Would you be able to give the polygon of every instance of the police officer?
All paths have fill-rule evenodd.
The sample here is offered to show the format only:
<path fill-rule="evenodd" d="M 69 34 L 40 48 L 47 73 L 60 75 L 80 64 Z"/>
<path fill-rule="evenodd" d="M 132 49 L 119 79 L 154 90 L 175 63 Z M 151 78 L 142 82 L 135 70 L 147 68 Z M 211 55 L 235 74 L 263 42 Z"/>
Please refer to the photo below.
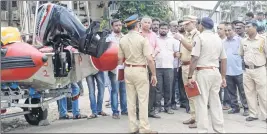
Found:
<path fill-rule="evenodd" d="M 243 78 L 244 88 L 249 108 L 249 117 L 246 118 L 246 121 L 250 121 L 257 120 L 258 118 L 258 102 L 259 100 L 260 113 L 265 117 L 263 118 L 267 120 L 267 101 L 266 97 L 267 93 L 266 84 L 266 67 L 265 69 L 267 53 L 266 38 L 263 37 L 258 34 L 257 33 L 257 28 L 258 26 L 256 22 L 251 21 L 246 23 L 246 32 L 248 36 L 247 38 L 241 41 L 240 50 L 240 55 L 244 57 L 245 67 L 245 69 Z M 258 95 L 258 99 L 257 101 L 257 97 Z"/>
<path fill-rule="evenodd" d="M 182 76 L 184 85 L 189 82 L 188 81 L 187 77 L 189 72 L 189 68 L 191 56 L 191 52 L 193 45 L 193 41 L 196 36 L 200 34 L 196 27 L 197 17 L 189 15 L 182 18 L 184 18 L 183 22 L 184 28 L 187 32 L 184 39 L 183 36 L 179 34 L 176 34 L 175 37 L 176 39 L 180 40 L 181 44 L 181 51 L 180 49 L 181 55 L 180 59 L 182 63 Z M 196 122 L 195 115 L 195 106 L 192 98 L 188 98 L 189 100 L 190 111 L 191 117 L 190 119 L 183 122 L 183 124 L 189 124 L 189 128 L 196 128 L 197 126 L 195 122 Z"/>
<path fill-rule="evenodd" d="M 208 111 L 207 106 L 209 103 L 211 113 L 211 117 L 213 130 L 217 133 L 224 133 L 224 121 L 221 103 L 220 104 L 219 94 L 220 86 L 225 87 L 226 85 L 225 74 L 226 76 L 226 53 L 220 38 L 212 32 L 214 25 L 213 21 L 207 17 L 203 17 L 200 21 L 198 28 L 201 34 L 197 36 L 194 40 L 194 44 L 193 46 L 191 55 L 192 55 L 188 77 L 188 85 L 191 87 L 194 81 L 192 78 L 195 69 L 197 70 L 196 75 L 196 80 L 199 86 L 199 89 L 201 93 L 200 95 L 194 97 L 194 100 L 196 108 L 196 113 L 198 132 L 201 133 L 208 133 L 209 124 Z M 221 66 L 222 70 L 220 75 L 219 66 L 219 60 L 221 60 Z"/>
<path fill-rule="evenodd" d="M 138 131 L 141 133 L 158 133 L 151 131 L 149 122 L 148 121 L 148 107 L 149 89 L 148 70 L 146 66 L 147 62 L 152 74 L 151 78 L 151 82 L 152 86 L 156 86 L 157 82 L 154 61 L 152 55 L 151 47 L 147 39 L 145 38 L 138 32 L 140 27 L 140 23 L 138 19 L 138 15 L 135 14 L 127 19 L 125 21 L 129 33 L 122 37 L 120 41 L 119 48 L 118 56 L 119 60 L 119 64 L 123 64 L 123 59 L 125 59 L 125 71 L 124 69 L 127 96 L 128 116 L 130 128 L 130 133 L 137 133 Z M 139 121 L 140 119 L 139 127 L 137 126 L 136 109 L 136 101 L 137 97 L 139 104 Z"/>

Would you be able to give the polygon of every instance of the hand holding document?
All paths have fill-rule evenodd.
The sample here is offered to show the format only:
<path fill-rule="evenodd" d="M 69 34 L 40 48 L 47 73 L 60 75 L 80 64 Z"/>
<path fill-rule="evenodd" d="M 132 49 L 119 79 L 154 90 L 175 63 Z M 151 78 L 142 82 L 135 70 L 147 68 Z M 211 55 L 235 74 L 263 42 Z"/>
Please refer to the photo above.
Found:
<path fill-rule="evenodd" d="M 188 97 L 189 98 L 197 96 L 201 94 L 201 92 L 197 82 L 195 81 L 193 81 L 190 85 L 188 84 L 184 86 L 185 88 L 186 93 Z"/>

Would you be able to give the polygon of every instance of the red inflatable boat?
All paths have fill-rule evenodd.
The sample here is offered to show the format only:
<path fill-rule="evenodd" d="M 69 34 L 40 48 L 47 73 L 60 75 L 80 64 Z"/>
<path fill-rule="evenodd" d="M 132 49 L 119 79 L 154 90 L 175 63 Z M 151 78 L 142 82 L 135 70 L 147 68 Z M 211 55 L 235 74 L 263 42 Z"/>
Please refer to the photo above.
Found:
<path fill-rule="evenodd" d="M 92 61 L 94 65 L 98 70 L 103 71 L 110 71 L 116 68 L 118 64 L 118 44 L 116 44 L 112 42 L 111 42 L 110 46 L 103 54 L 103 55 L 98 58 L 96 58 L 92 56 Z"/>
<path fill-rule="evenodd" d="M 37 72 L 44 64 L 48 59 L 45 55 L 32 46 L 26 43 L 20 42 L 14 42 L 16 43 L 9 44 L 1 47 L 1 80 L 2 82 L 7 81 L 11 81 L 24 80 L 29 78 Z"/>

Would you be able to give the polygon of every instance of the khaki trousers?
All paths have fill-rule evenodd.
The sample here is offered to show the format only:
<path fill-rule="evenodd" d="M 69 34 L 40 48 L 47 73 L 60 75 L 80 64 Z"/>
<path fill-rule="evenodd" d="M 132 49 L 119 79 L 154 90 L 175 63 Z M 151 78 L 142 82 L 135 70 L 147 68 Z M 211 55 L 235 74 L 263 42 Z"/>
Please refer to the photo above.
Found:
<path fill-rule="evenodd" d="M 148 108 L 149 90 L 149 86 L 148 73 L 146 68 L 138 67 L 126 67 L 124 71 L 126 71 L 125 72 L 126 93 L 127 97 L 128 114 L 130 133 L 135 132 L 139 130 L 140 133 L 147 133 L 151 132 L 150 127 L 150 125 L 148 119 Z M 136 116 L 136 106 L 137 100 L 138 98 L 139 108 L 139 126 L 138 128 L 138 124 Z"/>
<path fill-rule="evenodd" d="M 213 130 L 217 133 L 224 133 L 224 121 L 222 108 L 219 96 L 219 92 L 222 79 L 219 71 L 216 67 L 215 69 L 208 69 L 197 71 L 196 75 L 196 79 L 198 83 L 201 93 L 201 95 L 194 97 L 193 97 L 195 102 L 196 110 L 197 125 L 198 133 L 208 133 L 209 124 L 208 111 L 208 110 L 207 106 L 209 102 L 210 108 L 210 112 Z"/>
<path fill-rule="evenodd" d="M 258 109 L 258 102 L 259 101 L 260 112 L 263 117 L 265 117 L 262 119 L 266 119 L 267 117 L 267 96 L 266 81 L 266 69 L 264 65 L 263 67 L 262 67 L 255 69 L 246 69 L 244 73 L 243 79 L 244 85 L 244 89 L 248 104 L 249 109 L 249 113 L 251 117 L 258 118 L 259 114 Z M 257 94 L 258 95 L 258 99 L 257 101 Z"/>
<path fill-rule="evenodd" d="M 182 65 L 182 76 L 184 85 L 186 85 L 188 82 L 189 66 L 189 65 Z M 190 110 L 191 118 L 195 120 L 196 118 L 195 111 L 195 107 L 194 100 L 191 98 L 189 98 L 188 97 Z M 195 81 L 195 75 L 194 73 L 193 78 Z"/>

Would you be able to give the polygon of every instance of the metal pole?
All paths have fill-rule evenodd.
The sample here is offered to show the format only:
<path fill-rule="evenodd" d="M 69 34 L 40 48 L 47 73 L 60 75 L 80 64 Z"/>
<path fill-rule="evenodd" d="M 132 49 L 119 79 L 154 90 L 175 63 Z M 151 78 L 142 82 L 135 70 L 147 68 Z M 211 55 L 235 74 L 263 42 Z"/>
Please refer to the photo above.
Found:
<path fill-rule="evenodd" d="M 80 1 L 76 1 L 77 3 L 77 16 L 80 17 Z"/>
<path fill-rule="evenodd" d="M 36 30 L 37 16 L 39 4 L 39 1 L 37 1 L 35 11 L 34 23 L 33 36 L 32 41 L 32 45 L 34 45 L 36 40 L 35 41 L 36 36 L 36 32 L 35 34 Z"/>
<path fill-rule="evenodd" d="M 13 1 L 9 0 L 7 2 L 8 19 L 8 26 L 12 26 L 12 15 L 11 2 Z"/>
<path fill-rule="evenodd" d="M 209 15 L 210 19 L 216 11 L 219 6 L 221 2 L 222 1 L 218 1 L 217 3 L 210 14 Z"/>
<path fill-rule="evenodd" d="M 90 15 L 89 6 L 89 2 L 87 0 L 85 3 L 86 8 L 85 6 L 87 16 L 88 24 L 89 27 L 90 25 Z"/>

